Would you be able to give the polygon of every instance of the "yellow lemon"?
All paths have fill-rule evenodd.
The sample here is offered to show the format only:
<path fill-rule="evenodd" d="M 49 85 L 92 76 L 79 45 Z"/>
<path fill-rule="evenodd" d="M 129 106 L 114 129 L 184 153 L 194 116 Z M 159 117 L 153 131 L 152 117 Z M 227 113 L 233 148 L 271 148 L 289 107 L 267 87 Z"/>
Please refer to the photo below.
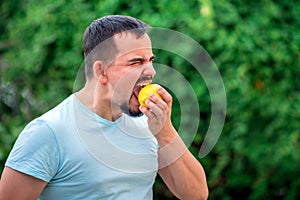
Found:
<path fill-rule="evenodd" d="M 158 92 L 157 91 L 157 90 L 159 86 L 158 84 L 149 84 L 142 88 L 138 95 L 138 100 L 141 105 L 145 107 L 147 107 L 145 103 L 145 102 L 149 97 L 149 96 L 151 93 L 154 94 L 161 99 L 162 99 L 162 98 Z"/>

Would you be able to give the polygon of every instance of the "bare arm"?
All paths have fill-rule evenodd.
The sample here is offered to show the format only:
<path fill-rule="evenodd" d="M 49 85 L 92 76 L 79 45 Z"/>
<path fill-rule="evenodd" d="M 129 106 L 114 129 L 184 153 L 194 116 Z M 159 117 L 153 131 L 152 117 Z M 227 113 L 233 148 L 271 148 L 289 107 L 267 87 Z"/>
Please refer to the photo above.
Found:
<path fill-rule="evenodd" d="M 12 169 L 8 167 L 5 167 L 2 174 L 0 182 L 0 200 L 16 200 L 14 199 L 23 200 L 32 200 L 37 199 L 39 195 L 44 188 L 47 184 L 48 183 L 44 181 L 25 174 Z"/>
<path fill-rule="evenodd" d="M 208 198 L 208 190 L 205 173 L 202 166 L 193 156 L 188 150 L 174 128 L 171 121 L 171 114 L 172 96 L 167 91 L 159 87 L 158 92 L 162 97 L 163 101 L 154 95 L 150 95 L 145 104 L 150 108 L 140 107 L 141 111 L 148 117 L 149 128 L 155 136 L 161 148 L 158 150 L 159 162 L 159 173 L 162 178 L 168 187 L 173 193 L 176 196 L 181 199 L 193 200 L 194 199 L 200 200 Z"/>
<path fill-rule="evenodd" d="M 170 141 L 166 141 L 164 138 L 160 138 L 160 135 L 156 136 L 162 145 L 158 152 L 159 156 L 159 173 L 162 178 L 168 187 L 172 192 L 176 196 L 181 199 L 195 200 L 206 199 L 208 198 L 208 190 L 205 173 L 201 165 L 188 150 L 181 139 L 174 129 L 174 138 Z"/>

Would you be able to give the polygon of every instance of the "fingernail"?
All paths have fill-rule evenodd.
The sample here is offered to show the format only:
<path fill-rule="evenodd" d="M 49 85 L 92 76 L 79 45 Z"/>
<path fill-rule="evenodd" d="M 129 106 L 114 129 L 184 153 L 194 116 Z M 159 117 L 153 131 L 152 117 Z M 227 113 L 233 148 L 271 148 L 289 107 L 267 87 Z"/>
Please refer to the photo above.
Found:
<path fill-rule="evenodd" d="M 147 99 L 145 102 L 146 106 L 147 105 L 149 104 L 149 100 Z"/>

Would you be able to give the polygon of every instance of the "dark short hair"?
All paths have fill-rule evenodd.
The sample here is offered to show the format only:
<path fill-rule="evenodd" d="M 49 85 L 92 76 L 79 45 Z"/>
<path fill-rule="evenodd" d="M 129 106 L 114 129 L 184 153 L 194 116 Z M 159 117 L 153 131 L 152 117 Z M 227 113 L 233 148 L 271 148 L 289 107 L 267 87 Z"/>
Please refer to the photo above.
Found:
<path fill-rule="evenodd" d="M 99 59 L 103 61 L 107 64 L 111 61 L 116 53 L 116 48 L 113 41 L 113 35 L 124 32 L 129 32 L 133 33 L 138 37 L 144 35 L 147 31 L 149 27 L 147 24 L 138 19 L 129 16 L 113 15 L 109 15 L 95 20 L 88 26 L 84 33 L 83 39 L 84 41 L 84 46 L 85 68 L 85 72 L 87 77 L 91 76 L 92 72 L 92 66 L 95 61 Z"/>

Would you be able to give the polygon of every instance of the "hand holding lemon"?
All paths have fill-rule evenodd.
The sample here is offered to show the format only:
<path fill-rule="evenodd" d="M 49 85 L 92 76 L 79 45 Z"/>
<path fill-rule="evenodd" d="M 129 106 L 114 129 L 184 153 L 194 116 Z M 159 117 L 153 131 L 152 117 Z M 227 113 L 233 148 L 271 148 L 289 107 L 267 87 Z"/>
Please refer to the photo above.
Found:
<path fill-rule="evenodd" d="M 138 95 L 138 100 L 141 106 L 140 108 L 141 112 L 145 114 L 148 118 L 148 122 L 149 128 L 153 135 L 157 136 L 162 130 L 165 130 L 172 129 L 173 131 L 171 119 L 170 113 L 171 115 L 171 110 L 172 96 L 158 84 L 150 84 L 148 85 L 147 85 L 141 89 Z M 158 98 L 153 98 L 151 94 L 155 95 Z M 146 106 L 146 102 L 149 98 L 149 104 L 148 101 Z"/>
<path fill-rule="evenodd" d="M 159 89 L 159 85 L 157 84 L 149 84 L 142 88 L 138 95 L 138 100 L 141 105 L 145 107 L 147 107 L 147 104 L 146 106 L 145 102 L 149 97 L 149 96 L 151 93 L 155 95 L 159 98 L 162 99 L 162 98 L 158 92 L 157 91 L 158 87 Z"/>

